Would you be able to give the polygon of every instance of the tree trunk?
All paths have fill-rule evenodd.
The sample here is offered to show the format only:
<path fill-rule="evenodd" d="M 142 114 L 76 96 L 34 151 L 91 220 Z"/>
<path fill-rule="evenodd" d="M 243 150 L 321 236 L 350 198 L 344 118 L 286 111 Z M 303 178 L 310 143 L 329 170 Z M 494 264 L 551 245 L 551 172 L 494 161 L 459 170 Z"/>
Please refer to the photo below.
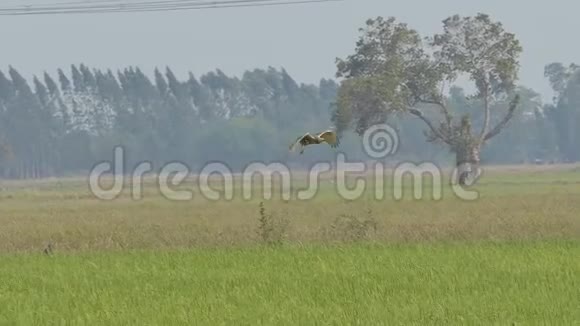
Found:
<path fill-rule="evenodd" d="M 456 163 L 458 179 L 458 183 L 462 186 L 466 186 L 468 180 L 477 177 L 480 161 L 480 144 L 467 144 L 460 147 L 456 154 Z"/>

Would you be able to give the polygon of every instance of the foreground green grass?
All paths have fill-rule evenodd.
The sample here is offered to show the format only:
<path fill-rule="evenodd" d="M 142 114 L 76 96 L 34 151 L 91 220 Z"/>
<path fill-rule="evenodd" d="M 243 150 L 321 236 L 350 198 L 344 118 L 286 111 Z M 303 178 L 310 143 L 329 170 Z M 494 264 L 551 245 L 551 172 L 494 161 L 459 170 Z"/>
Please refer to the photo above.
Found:
<path fill-rule="evenodd" d="M 317 325 L 357 324 L 361 325 L 430 324 L 526 325 L 537 324 L 571 325 L 580 321 L 580 242 L 559 241 L 494 244 L 426 244 L 386 246 L 299 247 L 173 251 L 92 253 L 43 256 L 23 254 L 2 256 L 0 263 L 0 324 L 35 325 L 69 324 L 104 325 L 220 325 L 224 324 L 241 325 Z"/>

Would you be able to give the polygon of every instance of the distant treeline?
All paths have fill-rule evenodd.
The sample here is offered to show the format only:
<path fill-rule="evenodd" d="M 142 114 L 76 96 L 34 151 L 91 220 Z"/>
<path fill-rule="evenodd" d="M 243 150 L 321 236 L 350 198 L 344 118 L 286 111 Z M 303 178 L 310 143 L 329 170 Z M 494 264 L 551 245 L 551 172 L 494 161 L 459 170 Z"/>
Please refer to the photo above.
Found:
<path fill-rule="evenodd" d="M 323 79 L 316 85 L 299 84 L 285 71 L 272 68 L 248 71 L 240 78 L 230 77 L 218 70 L 197 78 L 192 74 L 185 80 L 178 80 L 171 69 L 155 70 L 152 78 L 133 66 L 120 71 L 92 69 L 82 64 L 71 66 L 68 73 L 59 69 L 55 77 L 47 73 L 28 82 L 14 67 L 9 67 L 7 73 L 0 71 L 0 175 L 5 178 L 34 178 L 85 173 L 100 161 L 111 160 L 114 146 L 121 145 L 126 149 L 126 167 L 130 168 L 143 161 L 151 161 L 156 169 L 169 162 L 180 161 L 195 170 L 212 161 L 221 161 L 237 171 L 252 162 L 284 162 L 306 167 L 320 160 L 332 160 L 335 152 L 326 145 L 299 156 L 287 153 L 290 143 L 305 132 L 323 131 L 331 126 L 333 107 L 339 84 L 333 80 Z M 580 159 L 580 74 L 570 74 L 560 86 L 555 104 L 543 105 L 532 90 L 521 88 L 524 94 L 519 113 L 506 131 L 492 141 L 483 154 L 483 163 L 516 163 L 537 160 L 576 161 Z M 432 160 L 443 163 L 452 158 L 445 148 L 427 143 L 423 136 L 424 125 L 414 119 L 393 117 L 391 122 L 399 129 L 400 151 L 392 159 L 417 161 Z M 348 160 L 365 159 L 360 139 L 352 134 L 345 134 L 339 149 L 346 154 Z M 449 97 L 450 104 L 459 110 L 469 110 L 469 104 L 460 88 L 452 88 Z"/>

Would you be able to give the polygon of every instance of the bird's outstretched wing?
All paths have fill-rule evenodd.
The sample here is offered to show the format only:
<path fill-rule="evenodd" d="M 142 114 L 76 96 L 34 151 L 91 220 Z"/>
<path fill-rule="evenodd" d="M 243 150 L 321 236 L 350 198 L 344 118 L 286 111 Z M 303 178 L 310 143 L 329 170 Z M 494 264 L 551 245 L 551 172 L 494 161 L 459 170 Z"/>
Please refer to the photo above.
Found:
<path fill-rule="evenodd" d="M 290 151 L 295 151 L 296 147 L 300 145 L 301 149 L 300 153 L 302 153 L 305 146 L 315 143 L 315 139 L 310 133 L 306 133 L 306 134 L 297 138 L 295 142 L 290 145 Z"/>
<path fill-rule="evenodd" d="M 319 134 L 318 137 L 322 138 L 323 140 L 329 144 L 332 148 L 337 148 L 340 143 L 340 141 L 336 133 L 330 129 Z"/>

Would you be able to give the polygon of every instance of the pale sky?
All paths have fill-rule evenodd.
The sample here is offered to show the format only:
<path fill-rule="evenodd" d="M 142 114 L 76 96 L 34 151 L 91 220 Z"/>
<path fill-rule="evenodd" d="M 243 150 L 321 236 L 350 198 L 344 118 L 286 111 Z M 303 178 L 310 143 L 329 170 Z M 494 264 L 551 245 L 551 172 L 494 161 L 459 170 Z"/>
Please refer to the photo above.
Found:
<path fill-rule="evenodd" d="M 363 26 L 366 19 L 378 16 L 394 16 L 410 25 L 424 35 L 441 32 L 441 20 L 453 14 L 470 15 L 483 12 L 504 23 L 507 30 L 516 33 L 525 50 L 521 58 L 520 82 L 543 94 L 546 100 L 550 100 L 552 93 L 543 75 L 543 65 L 555 61 L 580 63 L 580 44 L 574 36 L 580 28 L 580 3 L 573 0 L 534 1 L 466 0 L 442 0 L 434 1 L 347 0 L 340 2 L 255 8 L 233 8 L 171 12 L 95 14 L 36 16 L 1 16 L 0 23 L 2 71 L 11 65 L 27 76 L 47 71 L 52 74 L 60 67 L 69 71 L 70 65 L 83 63 L 91 67 L 118 69 L 131 65 L 140 67 L 149 74 L 156 67 L 170 66 L 178 76 L 184 78 L 190 70 L 197 76 L 217 68 L 229 75 L 239 75 L 249 68 L 284 67 L 299 82 L 316 83 L 322 78 L 335 78 L 335 57 L 344 57 L 353 51 L 359 28 Z"/>

